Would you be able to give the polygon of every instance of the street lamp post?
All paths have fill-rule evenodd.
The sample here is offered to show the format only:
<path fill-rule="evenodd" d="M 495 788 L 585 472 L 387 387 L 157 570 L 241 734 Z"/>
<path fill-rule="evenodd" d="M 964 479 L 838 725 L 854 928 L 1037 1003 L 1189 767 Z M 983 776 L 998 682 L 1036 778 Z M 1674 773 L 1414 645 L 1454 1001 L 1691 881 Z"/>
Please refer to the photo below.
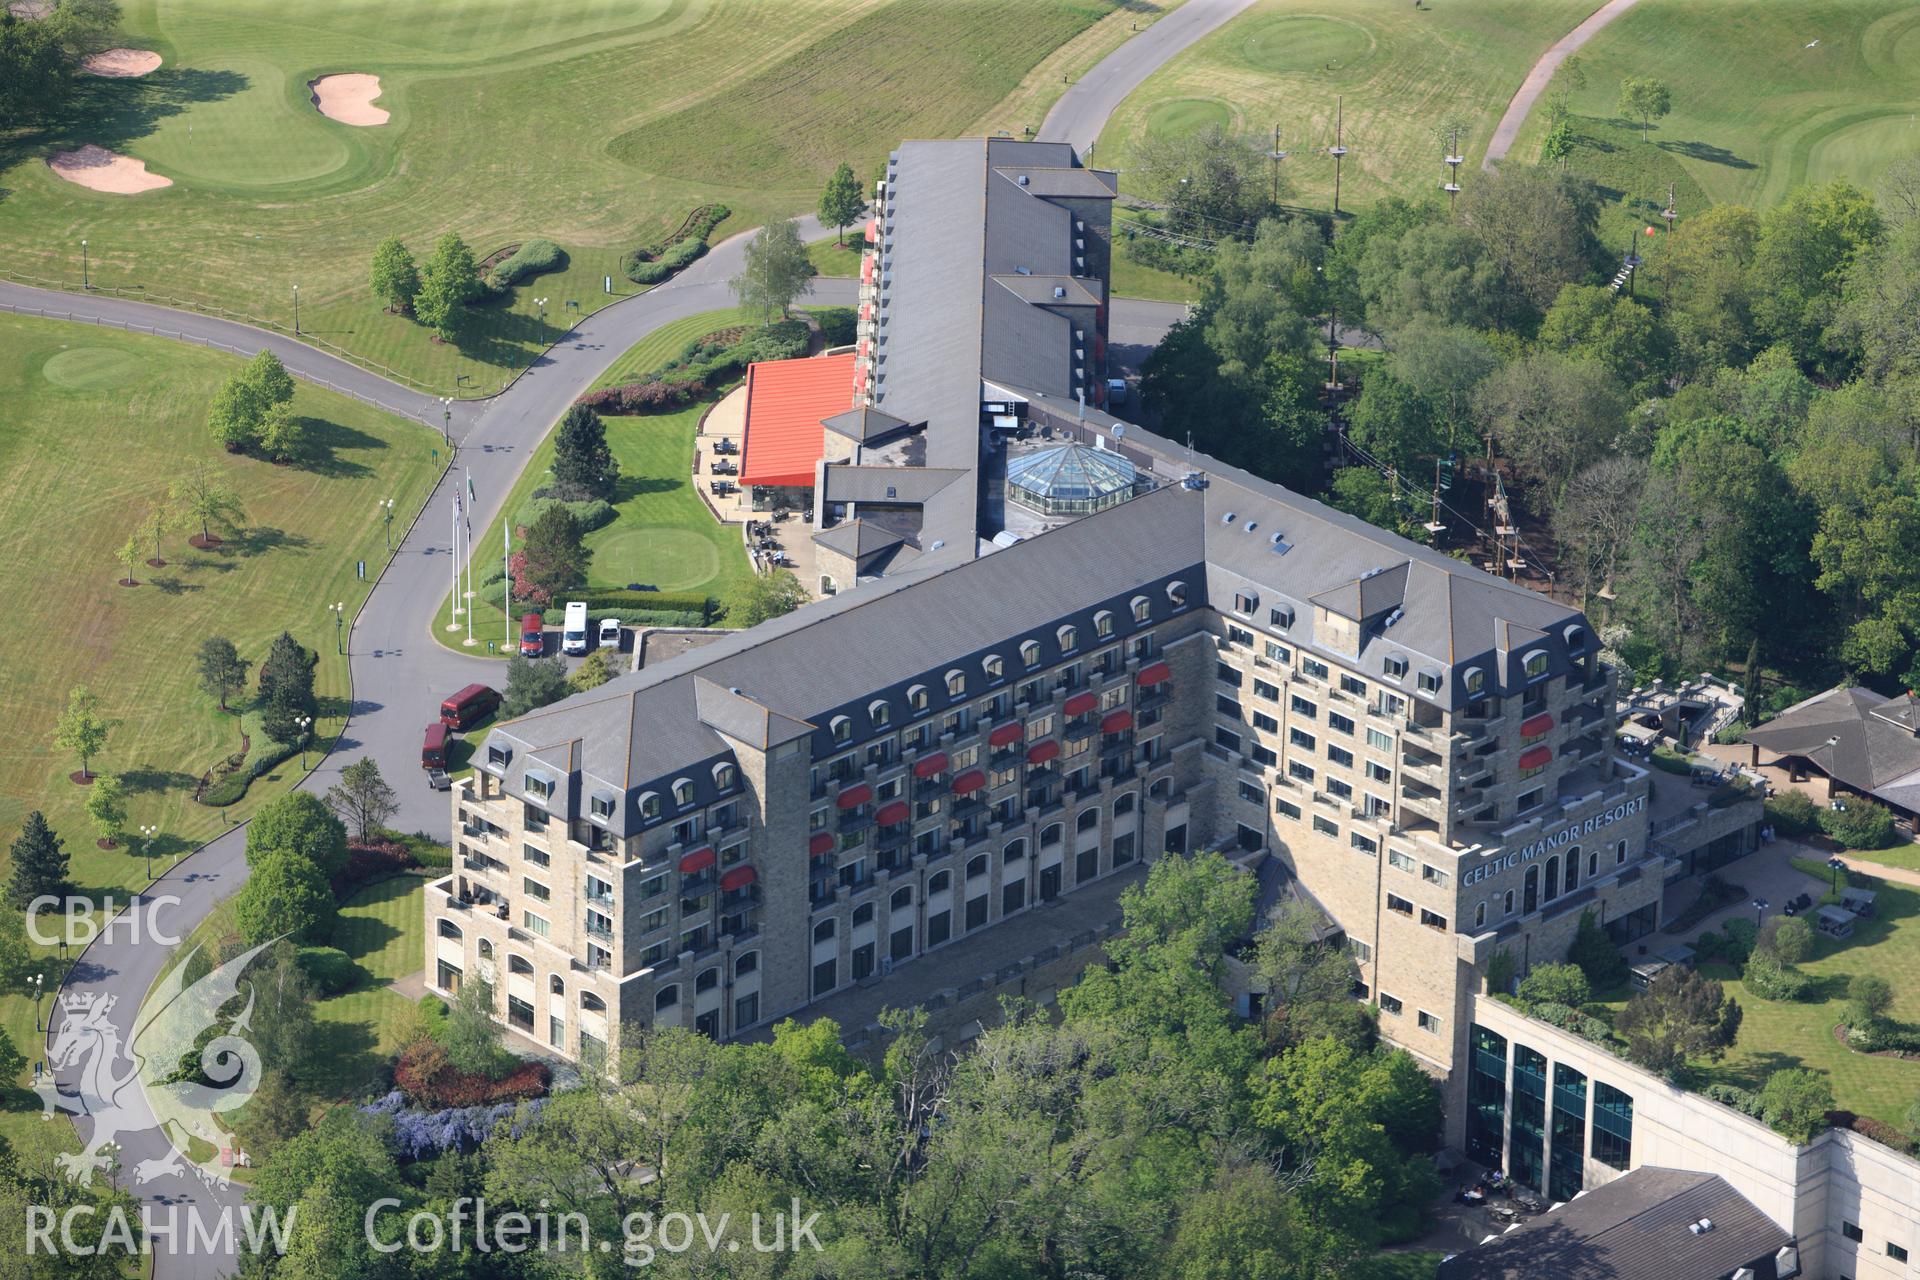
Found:
<path fill-rule="evenodd" d="M 534 300 L 539 311 L 539 321 L 543 336 L 546 323 L 545 316 L 546 312 L 547 298 L 541 297 Z"/>
<path fill-rule="evenodd" d="M 301 765 L 303 772 L 306 767 L 307 748 L 310 728 L 313 722 L 312 715 L 298 717 L 295 723 L 301 734 Z"/>
<path fill-rule="evenodd" d="M 88 250 L 88 242 L 84 237 L 81 242 L 83 251 L 83 290 L 90 290 L 90 274 Z"/>
<path fill-rule="evenodd" d="M 147 824 L 140 827 L 143 850 L 146 861 L 146 872 L 149 885 L 154 879 L 151 860 L 151 845 L 158 831 L 157 825 Z"/>
<path fill-rule="evenodd" d="M 1762 897 L 1755 897 L 1750 904 L 1756 909 L 1756 929 L 1762 924 L 1764 919 L 1764 913 L 1770 906 L 1770 901 Z"/>
<path fill-rule="evenodd" d="M 37 973 L 27 980 L 26 985 L 33 998 L 36 1017 L 36 1032 L 44 1032 L 45 1028 L 41 1023 L 40 1007 L 44 986 L 44 973 Z"/>
<path fill-rule="evenodd" d="M 440 398 L 443 405 L 443 439 L 450 444 L 450 422 L 452 397 L 444 396 Z"/>
<path fill-rule="evenodd" d="M 1833 874 L 1833 891 L 1837 894 L 1840 888 L 1840 876 L 1847 868 L 1847 863 L 1840 857 L 1836 855 L 1829 858 L 1827 864 Z"/>
<path fill-rule="evenodd" d="M 393 548 L 391 540 L 391 524 L 393 516 L 394 501 L 391 497 L 376 504 L 381 512 L 384 520 L 386 545 L 387 550 L 390 554 Z"/>
<path fill-rule="evenodd" d="M 298 287 L 297 283 L 292 286 L 293 328 L 295 336 L 300 335 L 300 326 L 298 304 Z"/>
<path fill-rule="evenodd" d="M 344 640 L 343 636 L 344 616 L 344 602 L 337 602 L 330 607 L 336 616 L 336 630 L 337 652 L 344 655 Z"/>

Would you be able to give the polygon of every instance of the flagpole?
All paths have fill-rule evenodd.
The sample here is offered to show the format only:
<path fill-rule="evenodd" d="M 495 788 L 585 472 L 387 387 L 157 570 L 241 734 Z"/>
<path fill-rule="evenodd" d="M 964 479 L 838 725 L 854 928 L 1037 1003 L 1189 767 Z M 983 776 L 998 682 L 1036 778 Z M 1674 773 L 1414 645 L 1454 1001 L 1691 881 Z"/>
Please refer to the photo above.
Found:
<path fill-rule="evenodd" d="M 457 488 L 454 494 L 450 513 L 452 526 L 450 551 L 452 562 L 451 569 L 452 581 L 450 599 L 450 620 L 446 627 L 446 631 L 457 631 L 459 627 L 459 612 L 460 608 L 459 593 L 458 551 L 459 547 L 459 499 Z"/>
<path fill-rule="evenodd" d="M 464 559 L 467 573 L 465 599 L 467 629 L 466 646 L 470 647 L 476 644 L 473 634 L 473 616 L 475 601 L 473 584 L 472 513 L 473 491 L 470 469 L 466 469 L 465 476 L 467 493 L 465 517 L 466 552 Z"/>
<path fill-rule="evenodd" d="M 514 620 L 512 612 L 512 582 L 510 570 L 511 526 L 511 518 L 503 518 L 503 579 L 504 583 L 503 610 L 505 617 L 505 634 L 506 652 L 510 654 L 514 651 Z"/>

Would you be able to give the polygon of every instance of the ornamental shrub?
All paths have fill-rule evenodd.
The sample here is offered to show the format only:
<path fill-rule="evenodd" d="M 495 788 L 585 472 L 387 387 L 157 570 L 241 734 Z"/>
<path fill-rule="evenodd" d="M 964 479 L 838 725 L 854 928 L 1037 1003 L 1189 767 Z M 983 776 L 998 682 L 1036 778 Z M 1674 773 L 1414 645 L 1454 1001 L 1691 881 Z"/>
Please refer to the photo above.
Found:
<path fill-rule="evenodd" d="M 1756 1119 L 1762 1118 L 1763 1110 L 1758 1093 L 1733 1085 L 1716 1083 L 1708 1085 L 1702 1090 L 1703 1095 Z"/>
<path fill-rule="evenodd" d="M 567 253 L 551 240 L 536 238 L 524 243 L 515 253 L 495 267 L 489 277 L 488 284 L 496 290 L 508 288 L 529 277 L 565 269 L 568 261 Z"/>
<path fill-rule="evenodd" d="M 1843 809 L 1822 809 L 1817 816 L 1820 828 L 1845 849 L 1878 849 L 1887 847 L 1894 842 L 1896 831 L 1893 814 L 1883 806 L 1859 798 L 1848 798 Z"/>
<path fill-rule="evenodd" d="M 545 1096 L 550 1082 L 550 1070 L 543 1061 L 521 1061 L 498 1080 L 476 1073 L 462 1072 L 449 1061 L 446 1049 L 433 1039 L 418 1041 L 403 1051 L 394 1069 L 394 1083 L 410 1100 L 432 1109 L 478 1106 Z"/>
<path fill-rule="evenodd" d="M 1545 964 L 1534 967 L 1521 981 L 1516 993 L 1519 999 L 1528 1004 L 1552 1003 L 1576 1007 L 1586 1004 L 1591 995 L 1590 986 L 1584 973 L 1577 965 L 1569 964 Z"/>
<path fill-rule="evenodd" d="M 1765 950 L 1755 950 L 1748 961 L 1743 973 L 1743 981 L 1750 992 L 1765 1000 L 1780 1002 L 1796 1001 L 1805 998 L 1812 985 L 1811 980 L 1804 972 L 1792 965 L 1784 963 L 1773 953 Z"/>
<path fill-rule="evenodd" d="M 297 963 L 325 995 L 334 995 L 351 989 L 365 973 L 359 965 L 343 951 L 332 947 L 301 947 L 297 953 Z"/>
<path fill-rule="evenodd" d="M 851 307 L 817 307 L 808 310 L 818 327 L 826 346 L 833 347 L 847 345 L 855 340 L 857 328 L 857 312 Z"/>
<path fill-rule="evenodd" d="M 603 499 L 566 502 L 551 497 L 537 496 L 515 512 L 513 519 L 516 528 L 531 528 L 548 508 L 556 505 L 566 507 L 579 525 L 583 534 L 603 527 L 613 522 L 617 513 L 611 504 Z M 500 581 L 505 572 L 496 565 L 487 581 Z"/>
<path fill-rule="evenodd" d="M 406 1094 L 396 1090 L 361 1108 L 362 1113 L 375 1116 L 392 1116 L 394 1123 L 388 1138 L 397 1158 L 404 1162 L 435 1158 L 453 1151 L 470 1151 L 495 1134 L 505 1122 L 509 1136 L 517 1137 L 537 1118 L 546 1101 L 538 1098 L 524 1105 L 508 1102 L 429 1111 L 406 1107 Z"/>
<path fill-rule="evenodd" d="M 1813 799 L 1801 792 L 1789 790 L 1767 798 L 1764 802 L 1764 810 L 1769 820 L 1782 834 L 1799 835 L 1809 834 L 1818 828 L 1821 810 Z"/>
<path fill-rule="evenodd" d="M 1737 966 L 1744 966 L 1755 948 L 1758 932 L 1758 926 L 1755 921 L 1742 916 L 1725 922 L 1723 926 L 1723 944 L 1721 956 L 1727 963 Z"/>

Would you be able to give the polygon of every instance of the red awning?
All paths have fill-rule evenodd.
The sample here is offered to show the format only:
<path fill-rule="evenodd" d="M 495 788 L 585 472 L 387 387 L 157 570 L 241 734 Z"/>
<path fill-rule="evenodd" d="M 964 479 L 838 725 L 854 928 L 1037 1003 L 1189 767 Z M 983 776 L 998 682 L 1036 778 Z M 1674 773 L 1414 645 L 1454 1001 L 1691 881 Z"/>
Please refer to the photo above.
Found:
<path fill-rule="evenodd" d="M 984 787 L 987 781 L 985 773 L 980 770 L 976 769 L 967 771 L 956 778 L 952 785 L 953 793 L 960 795 L 965 795 Z"/>
<path fill-rule="evenodd" d="M 871 787 L 865 784 L 858 784 L 841 792 L 837 799 L 837 806 L 843 810 L 854 808 L 870 801 L 873 793 Z"/>
<path fill-rule="evenodd" d="M 907 821 L 910 815 L 910 807 L 906 802 L 894 801 L 880 808 L 876 815 L 876 822 L 882 826 L 892 826 Z"/>
<path fill-rule="evenodd" d="M 995 747 L 1003 747 L 1018 741 L 1024 736 L 1025 728 L 1023 722 L 1013 721 L 994 728 L 988 736 L 989 744 Z"/>
<path fill-rule="evenodd" d="M 860 306 L 857 319 L 861 322 L 869 321 L 872 317 L 873 307 L 871 302 L 863 302 Z"/>
<path fill-rule="evenodd" d="M 863 255 L 860 278 L 863 285 L 872 283 L 874 273 L 875 259 L 873 253 L 869 252 Z"/>
<path fill-rule="evenodd" d="M 817 832 L 810 837 L 809 846 L 810 857 L 821 857 L 832 853 L 837 845 L 834 836 L 827 832 Z"/>
<path fill-rule="evenodd" d="M 757 882 L 757 870 L 751 865 L 741 865 L 730 868 L 722 874 L 719 883 L 720 889 L 724 891 L 736 891 Z"/>
<path fill-rule="evenodd" d="M 943 771 L 948 767 L 949 759 L 945 752 L 935 752 L 918 758 L 915 762 L 912 771 L 917 778 L 925 778 L 933 776 Z"/>
<path fill-rule="evenodd" d="M 1100 726 L 1102 733 L 1113 734 L 1124 732 L 1132 728 L 1134 723 L 1131 711 L 1123 708 L 1110 713 L 1102 719 Z"/>
<path fill-rule="evenodd" d="M 865 237 L 868 242 L 876 242 L 879 238 L 879 222 L 877 217 L 866 222 Z"/>
<path fill-rule="evenodd" d="M 1551 761 L 1552 755 L 1551 748 L 1544 746 L 1538 746 L 1524 751 L 1519 758 L 1519 767 L 1523 770 L 1531 770 L 1543 767 Z"/>
<path fill-rule="evenodd" d="M 683 855 L 679 863 L 679 871 L 684 874 L 696 874 L 712 867 L 716 863 L 715 850 L 710 846 L 706 846 Z"/>
<path fill-rule="evenodd" d="M 1528 738 L 1537 737 L 1551 730 L 1554 723 L 1553 716 L 1549 713 L 1542 713 L 1524 720 L 1520 727 L 1521 737 Z"/>
<path fill-rule="evenodd" d="M 1098 700 L 1095 694 L 1088 692 L 1082 692 L 1067 699 L 1063 707 L 1064 713 L 1069 716 L 1078 716 L 1090 711 L 1096 707 Z"/>
<path fill-rule="evenodd" d="M 1046 739 L 1029 748 L 1027 755 L 1027 759 L 1030 764 L 1037 765 L 1043 764 L 1056 758 L 1060 755 L 1061 748 L 1057 741 L 1052 739 Z"/>
<path fill-rule="evenodd" d="M 1138 673 L 1136 679 L 1138 684 L 1143 687 L 1150 687 L 1164 682 L 1170 679 L 1172 674 L 1169 665 L 1164 662 L 1156 662 L 1143 667 Z"/>

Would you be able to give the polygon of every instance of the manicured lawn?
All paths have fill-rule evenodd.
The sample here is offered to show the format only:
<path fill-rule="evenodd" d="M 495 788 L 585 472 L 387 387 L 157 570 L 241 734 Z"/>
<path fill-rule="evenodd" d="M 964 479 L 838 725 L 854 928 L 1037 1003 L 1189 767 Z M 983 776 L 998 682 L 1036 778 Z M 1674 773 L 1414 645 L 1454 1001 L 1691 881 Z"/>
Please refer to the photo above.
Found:
<path fill-rule="evenodd" d="M 808 257 L 818 275 L 825 277 L 851 277 L 857 275 L 864 249 L 864 223 L 848 229 L 845 243 L 840 243 L 831 237 L 807 245 Z"/>
<path fill-rule="evenodd" d="M 1914 871 L 1920 871 L 1920 844 L 1908 842 L 1885 849 L 1848 851 L 1845 855 L 1848 859 L 1872 863 Z"/>
<path fill-rule="evenodd" d="M 423 902 L 426 876 L 399 876 L 364 888 L 342 904 L 333 944 L 357 961 L 369 976 L 356 989 L 319 1001 L 315 1010 L 323 1046 L 317 1054 L 316 1087 L 324 1094 L 350 1101 L 366 1091 L 385 1061 L 401 1048 L 398 1032 L 412 1021 L 414 1002 L 386 985 L 420 971 L 423 963 L 425 926 Z"/>
<path fill-rule="evenodd" d="M 1278 122 L 1284 149 L 1292 153 L 1283 171 L 1299 204 L 1322 208 L 1331 204 L 1334 167 L 1324 150 L 1334 143 L 1336 96 L 1344 95 L 1344 143 L 1350 149 L 1342 169 L 1341 207 L 1361 207 L 1388 193 L 1414 197 L 1434 191 L 1443 174 L 1440 123 L 1457 118 L 1467 125 L 1461 146 L 1475 171 L 1496 121 L 1538 55 L 1591 11 L 1591 5 L 1520 0 L 1451 0 L 1417 9 L 1399 0 L 1358 0 L 1332 7 L 1306 0 L 1264 0 L 1157 71 L 1116 110 L 1096 149 L 1099 164 L 1127 168 L 1135 139 L 1151 135 L 1180 137 L 1215 124 L 1268 148 Z"/>
<path fill-rule="evenodd" d="M 669 414 L 606 417 L 607 438 L 622 468 L 614 522 L 586 536 L 586 546 L 593 556 L 589 571 L 589 586 L 619 588 L 637 581 L 666 592 L 700 591 L 717 598 L 751 572 L 736 528 L 718 523 L 694 490 L 691 473 L 694 433 L 707 404 L 697 404 Z M 665 327 L 622 357 L 602 383 L 617 383 L 678 353 L 686 341 L 742 320 L 742 312 L 707 313 Z M 544 482 L 553 457 L 551 434 L 535 450 L 502 512 L 475 544 L 483 550 L 475 575 L 495 565 L 504 523 Z M 505 636 L 506 620 L 499 606 L 476 601 L 475 635 Z M 436 628 L 433 633 L 445 643 L 447 634 Z"/>
<path fill-rule="evenodd" d="M 1047 113 L 1071 85 L 1131 36 L 1182 5 L 1186 0 L 1128 0 L 1066 42 L 1030 68 L 1023 81 L 962 134 L 973 136 L 1006 134 L 1020 138 L 1039 128 Z"/>
<path fill-rule="evenodd" d="M 1704 201 L 1770 205 L 1795 185 L 1842 176 L 1871 191 L 1889 162 L 1920 147 L 1920 9 L 1899 0 L 1789 0 L 1757 6 L 1732 0 L 1643 0 L 1586 44 L 1580 55 L 1588 86 L 1571 98 L 1579 129 L 1602 142 L 1575 157 L 1573 168 L 1633 198 L 1665 202 L 1667 180 L 1679 183 L 1682 219 Z M 1672 90 L 1672 112 L 1641 142 L 1638 124 L 1617 118 L 1618 83 L 1629 73 L 1663 79 Z M 1545 127 L 1537 110 L 1515 145 L 1514 156 L 1533 158 Z"/>
<path fill-rule="evenodd" d="M 1181 302 L 1197 301 L 1200 293 L 1199 284 L 1183 276 L 1139 263 L 1131 255 L 1125 242 L 1117 238 L 1111 266 L 1111 291 L 1114 296 Z"/>
<path fill-rule="evenodd" d="M 128 0 L 125 40 L 161 51 L 166 65 L 147 79 L 90 81 L 66 124 L 0 143 L 1 260 L 9 272 L 77 287 L 87 238 L 93 284 L 213 305 L 285 325 L 299 283 L 302 328 L 360 358 L 458 394 L 483 394 L 565 329 L 570 299 L 588 312 L 607 302 L 603 276 L 630 293 L 618 266 L 627 249 L 672 231 L 694 207 L 719 200 L 735 212 L 716 236 L 813 207 L 824 179 L 844 159 L 868 179 L 901 136 L 950 137 L 973 128 L 1043 60 L 1114 11 L 1104 0 L 597 0 L 478 0 L 450 7 L 421 0 L 340 0 L 305 16 L 271 0 Z M 557 241 L 571 256 L 566 271 L 534 279 L 479 315 L 471 338 L 443 347 L 406 319 L 384 314 L 367 289 L 369 258 L 384 235 L 401 235 L 421 257 L 444 232 L 457 230 L 480 255 L 540 235 Z M 44 158 L 90 142 L 140 158 L 175 185 L 135 197 L 92 193 L 52 176 Z M 389 123 L 360 129 L 325 119 L 311 106 L 306 82 L 324 73 L 376 73 Z M 533 298 L 550 299 L 544 326 Z"/>
<path fill-rule="evenodd" d="M 731 308 L 699 314 L 667 323 L 654 330 L 615 360 L 593 384 L 593 388 L 611 387 L 634 381 L 679 355 L 687 344 L 718 331 L 753 322 L 757 318 L 743 308 Z"/>

